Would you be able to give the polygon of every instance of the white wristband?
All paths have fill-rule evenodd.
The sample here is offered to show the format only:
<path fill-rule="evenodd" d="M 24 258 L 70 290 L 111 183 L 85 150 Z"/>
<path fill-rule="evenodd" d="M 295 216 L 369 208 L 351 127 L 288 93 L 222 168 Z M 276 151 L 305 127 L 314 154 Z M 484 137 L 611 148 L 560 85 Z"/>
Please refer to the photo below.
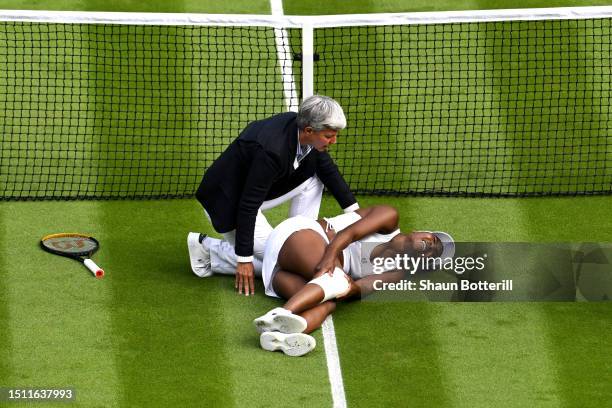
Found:
<path fill-rule="evenodd" d="M 251 254 L 251 256 L 242 256 L 236 255 L 237 259 L 237 262 L 242 263 L 252 263 L 254 258 Z"/>
<path fill-rule="evenodd" d="M 354 203 L 354 204 L 344 209 L 343 208 L 344 213 L 354 212 L 355 211 L 360 208 L 358 203 Z"/>

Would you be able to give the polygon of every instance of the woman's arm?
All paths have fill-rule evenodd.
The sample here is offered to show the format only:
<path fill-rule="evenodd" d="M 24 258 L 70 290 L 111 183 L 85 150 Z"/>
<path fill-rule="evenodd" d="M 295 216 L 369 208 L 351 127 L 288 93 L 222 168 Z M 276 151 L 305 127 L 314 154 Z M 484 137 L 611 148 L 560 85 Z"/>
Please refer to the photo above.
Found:
<path fill-rule="evenodd" d="M 398 226 L 399 216 L 397 210 L 390 206 L 380 205 L 358 210 L 357 212 L 361 215 L 361 219 L 335 235 L 335 236 L 327 247 L 321 260 L 315 269 L 315 276 L 319 276 L 323 273 L 332 273 L 335 267 L 335 261 L 343 250 L 351 243 L 371 234 L 378 232 L 388 233 L 396 230 Z"/>

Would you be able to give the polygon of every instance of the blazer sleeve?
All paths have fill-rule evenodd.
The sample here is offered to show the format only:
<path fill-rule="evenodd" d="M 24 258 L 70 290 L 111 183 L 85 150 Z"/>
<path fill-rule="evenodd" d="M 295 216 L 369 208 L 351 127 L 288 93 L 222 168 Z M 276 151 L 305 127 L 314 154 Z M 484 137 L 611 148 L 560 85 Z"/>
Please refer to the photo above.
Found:
<path fill-rule="evenodd" d="M 340 173 L 337 166 L 327 152 L 318 152 L 316 174 L 337 201 L 342 209 L 346 209 L 356 204 L 357 202 L 348 185 Z"/>
<path fill-rule="evenodd" d="M 271 152 L 260 149 L 254 154 L 238 207 L 235 249 L 236 256 L 249 257 L 253 255 L 254 232 L 257 213 L 265 199 L 273 183 L 278 179 L 281 172 L 280 159 Z"/>

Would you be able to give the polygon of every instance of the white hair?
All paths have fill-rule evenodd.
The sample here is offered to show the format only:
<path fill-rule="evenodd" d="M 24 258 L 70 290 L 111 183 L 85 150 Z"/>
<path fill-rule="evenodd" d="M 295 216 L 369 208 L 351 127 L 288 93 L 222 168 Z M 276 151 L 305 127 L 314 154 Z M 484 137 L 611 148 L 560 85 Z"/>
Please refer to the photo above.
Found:
<path fill-rule="evenodd" d="M 316 131 L 320 131 L 325 129 L 340 130 L 346 128 L 346 118 L 342 108 L 337 101 L 329 97 L 320 95 L 314 95 L 305 99 L 300 106 L 297 117 L 297 124 L 299 129 L 303 129 L 308 126 L 312 127 Z"/>

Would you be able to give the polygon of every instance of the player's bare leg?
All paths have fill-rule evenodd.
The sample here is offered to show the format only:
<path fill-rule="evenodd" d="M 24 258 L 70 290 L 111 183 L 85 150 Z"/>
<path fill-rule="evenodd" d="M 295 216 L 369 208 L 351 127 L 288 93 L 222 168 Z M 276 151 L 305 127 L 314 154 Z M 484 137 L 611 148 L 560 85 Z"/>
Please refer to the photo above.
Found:
<path fill-rule="evenodd" d="M 335 301 L 331 298 L 324 302 L 326 293 L 319 285 L 310 283 L 315 275 L 315 268 L 323 255 L 327 244 L 323 238 L 315 231 L 307 229 L 295 232 L 287 239 L 279 253 L 278 262 L 280 269 L 275 273 L 272 284 L 276 293 L 289 301 L 281 308 L 274 309 L 254 321 L 256 328 L 260 331 L 282 330 L 289 331 L 298 330 L 305 333 L 309 333 L 319 328 L 326 317 L 335 310 Z M 306 247 L 309 251 L 303 251 Z"/>
<path fill-rule="evenodd" d="M 275 274 L 274 283 L 275 290 L 281 297 L 291 299 L 282 307 L 301 316 L 307 321 L 307 327 L 303 332 L 310 333 L 320 327 L 325 318 L 335 310 L 335 301 L 332 300 L 321 303 L 323 296 L 323 292 L 317 285 L 308 285 L 305 279 L 301 276 L 286 271 L 280 270 Z M 312 291 L 312 287 L 319 290 Z"/>
<path fill-rule="evenodd" d="M 326 317 L 335 311 L 336 307 L 336 303 L 334 300 L 330 300 L 323 303 L 321 303 L 299 314 L 307 321 L 307 326 L 303 333 L 310 333 L 319 328 L 322 324 Z"/>

